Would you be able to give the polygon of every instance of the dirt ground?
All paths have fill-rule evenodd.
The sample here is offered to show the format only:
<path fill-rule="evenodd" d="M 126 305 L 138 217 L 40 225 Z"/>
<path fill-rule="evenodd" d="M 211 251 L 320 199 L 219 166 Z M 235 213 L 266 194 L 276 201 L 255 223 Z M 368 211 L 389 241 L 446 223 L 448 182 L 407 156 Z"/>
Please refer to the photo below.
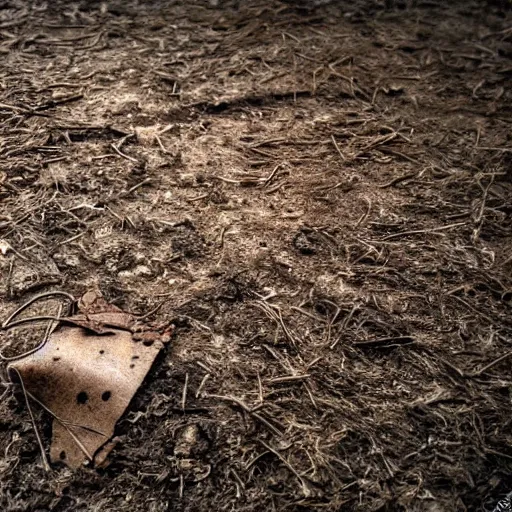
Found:
<path fill-rule="evenodd" d="M 59 289 L 77 296 L 98 285 L 109 302 L 140 315 L 161 304 L 151 319 L 176 324 L 175 338 L 156 363 L 118 427 L 117 443 L 108 468 L 71 470 L 59 463 L 46 473 L 28 411 L 6 382 L 0 405 L 0 509 L 5 512 L 124 511 L 489 511 L 512 487 L 512 314 L 512 13 L 506 7 L 472 0 L 456 2 L 429 0 L 390 5 L 370 0 L 299 2 L 260 1 L 160 2 L 31 2 L 0 1 L 0 240 L 0 314 L 2 319 L 38 292 Z M 2 337 L 2 349 L 17 352 L 41 334 L 33 328 Z M 46 450 L 51 438 L 51 419 L 33 408 Z"/>

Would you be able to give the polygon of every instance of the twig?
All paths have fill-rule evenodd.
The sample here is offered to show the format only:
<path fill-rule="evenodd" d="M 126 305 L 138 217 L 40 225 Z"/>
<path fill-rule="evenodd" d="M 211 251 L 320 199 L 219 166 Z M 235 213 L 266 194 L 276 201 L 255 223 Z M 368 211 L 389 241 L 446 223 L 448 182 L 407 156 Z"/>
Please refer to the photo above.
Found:
<path fill-rule="evenodd" d="M 305 374 L 303 375 L 294 375 L 282 377 L 271 379 L 266 382 L 269 384 L 275 384 L 292 382 L 305 380 L 309 378 L 311 374 Z"/>
<path fill-rule="evenodd" d="M 304 383 L 304 388 L 305 388 L 307 393 L 314 408 L 317 409 L 318 407 L 313 395 L 312 391 L 308 385 L 306 384 L 308 383 Z"/>
<path fill-rule="evenodd" d="M 173 295 L 163 300 L 155 307 L 146 313 L 140 316 L 136 317 L 138 321 L 141 321 L 146 319 L 154 314 L 159 311 L 162 306 L 167 302 L 173 298 L 174 298 L 174 294 L 171 294 Z"/>
<path fill-rule="evenodd" d="M 139 188 L 146 185 L 150 184 L 152 182 L 151 178 L 148 178 L 133 186 L 129 189 L 126 191 L 119 194 L 115 199 L 119 199 L 124 198 L 128 196 Z"/>
<path fill-rule="evenodd" d="M 306 482 L 303 478 L 287 460 L 284 456 L 282 456 L 279 452 L 264 441 L 260 439 L 259 442 L 269 451 L 278 457 L 289 470 L 294 474 L 301 484 L 303 493 L 305 497 L 309 497 L 311 495 L 311 491 L 308 486 Z"/>
<path fill-rule="evenodd" d="M 58 322 L 63 320 L 63 318 L 55 316 L 49 315 L 43 315 L 39 316 L 31 317 L 24 318 L 10 323 L 3 329 L 9 329 L 23 325 L 29 323 L 42 321 L 49 320 L 57 321 Z M 4 358 L 0 354 L 0 358 Z"/>
<path fill-rule="evenodd" d="M 403 159 L 411 162 L 416 164 L 420 164 L 418 160 L 408 155 L 393 149 L 385 147 L 380 147 L 379 150 L 383 153 L 389 154 L 403 158 Z"/>
<path fill-rule="evenodd" d="M 72 242 L 84 236 L 87 232 L 87 231 L 80 233 L 63 241 L 58 243 L 57 246 L 62 246 Z"/>
<path fill-rule="evenodd" d="M 281 326 L 286 337 L 295 348 L 299 352 L 299 345 L 297 341 L 285 324 L 281 313 L 281 309 L 276 306 L 272 306 L 272 307 L 265 302 L 261 301 L 257 301 L 255 304 L 266 313 L 268 317 L 275 321 L 277 324 Z"/>
<path fill-rule="evenodd" d="M 82 429 L 99 435 L 107 439 L 109 436 L 102 432 L 93 428 L 88 426 L 80 425 L 64 420 L 58 416 L 49 408 L 42 402 L 38 399 L 31 393 L 28 390 L 27 393 L 28 397 L 35 402 L 40 406 L 47 412 L 56 420 L 64 426 Z"/>
<path fill-rule="evenodd" d="M 262 184 L 264 187 L 268 185 L 274 177 L 280 168 L 281 166 L 281 164 L 279 164 L 275 166 L 275 167 L 268 177 L 267 178 L 263 180 L 263 184 Z"/>
<path fill-rule="evenodd" d="M 237 487 L 237 497 L 240 498 L 245 488 L 245 485 L 238 474 L 237 473 L 232 467 L 230 471 L 233 476 L 234 476 L 236 485 Z"/>
<path fill-rule="evenodd" d="M 391 347 L 407 345 L 414 343 L 414 338 L 407 336 L 400 337 L 395 337 L 383 338 L 353 343 L 353 346 L 361 348 L 391 348 Z"/>
<path fill-rule="evenodd" d="M 189 198 L 185 199 L 190 202 L 193 202 L 201 200 L 206 198 L 209 197 L 210 193 L 205 193 L 207 194 L 202 194 L 196 197 Z"/>
<path fill-rule="evenodd" d="M 481 146 L 473 148 L 477 150 L 492 151 L 511 152 L 512 152 L 512 147 L 486 147 Z"/>
<path fill-rule="evenodd" d="M 454 298 L 463 304 L 469 309 L 481 316 L 481 317 L 485 319 L 492 325 L 495 323 L 493 319 L 487 315 L 483 313 L 474 307 L 466 301 L 460 297 L 456 295 L 452 295 L 453 297 Z"/>
<path fill-rule="evenodd" d="M 219 247 L 222 248 L 224 247 L 224 240 L 225 234 L 228 228 L 230 227 L 223 226 L 221 229 L 219 236 Z"/>
<path fill-rule="evenodd" d="M 125 154 L 121 152 L 121 148 L 125 141 L 136 136 L 132 133 L 131 133 L 121 138 L 117 144 L 111 144 L 111 146 L 118 155 L 126 159 L 135 163 L 138 163 L 138 160 Z"/>
<path fill-rule="evenodd" d="M 116 145 L 112 143 L 111 146 L 118 155 L 132 162 L 137 163 L 138 161 L 138 160 L 123 153 L 118 149 Z"/>
<path fill-rule="evenodd" d="M 6 329 L 14 318 L 20 314 L 35 302 L 44 298 L 47 298 L 55 296 L 62 296 L 68 298 L 72 305 L 76 299 L 70 294 L 66 292 L 58 291 L 51 291 L 49 292 L 45 292 L 35 296 L 21 306 L 13 312 L 1 326 L 2 329 Z"/>
<path fill-rule="evenodd" d="M 489 182 L 485 188 L 482 187 L 479 180 L 479 184 L 483 191 L 480 210 L 476 218 L 474 223 L 479 224 L 477 228 L 475 228 L 473 236 L 473 240 L 475 241 L 478 239 L 482 225 L 486 202 L 488 194 L 490 188 L 494 182 L 494 175 L 491 175 Z"/>
<path fill-rule="evenodd" d="M 231 402 L 237 405 L 245 411 L 253 416 L 257 419 L 278 436 L 282 436 L 282 432 L 279 430 L 261 415 L 254 411 L 258 408 L 261 407 L 261 403 L 257 408 L 250 408 L 242 401 L 234 397 L 221 395 L 209 394 L 205 396 L 208 398 L 215 398 Z"/>
<path fill-rule="evenodd" d="M 51 470 L 44 448 L 37 426 L 35 420 L 32 410 L 24 383 L 20 373 L 17 368 L 12 367 L 11 369 L 15 371 L 19 379 L 24 396 L 27 407 L 33 426 L 35 434 L 41 453 L 44 469 L 48 472 Z"/>
<path fill-rule="evenodd" d="M 75 427 L 85 429 L 106 437 L 106 435 L 89 427 L 85 427 L 72 424 L 60 418 L 51 410 L 29 392 L 25 390 L 23 381 L 19 372 L 15 367 L 11 367 L 18 375 L 27 403 L 31 417 L 33 418 L 30 406 L 28 402 L 28 397 L 29 397 L 41 406 L 57 421 L 63 426 L 81 450 L 88 459 L 90 461 L 94 460 L 92 456 L 78 438 L 72 431 L 70 427 L 72 425 Z M 39 442 L 40 440 L 35 423 L 33 424 L 36 429 L 36 434 Z M 45 459 L 47 454 L 45 454 L 41 443 L 40 447 L 41 447 Z"/>
<path fill-rule="evenodd" d="M 407 180 L 416 176 L 417 174 L 416 172 L 412 172 L 401 176 L 397 177 L 386 183 L 381 185 L 378 185 L 378 188 L 384 189 L 395 185 L 399 183 Z"/>
<path fill-rule="evenodd" d="M 188 386 L 189 376 L 188 371 L 185 376 L 185 381 L 183 389 L 182 396 L 181 405 L 182 411 L 186 411 L 185 410 L 187 395 Z"/>
<path fill-rule="evenodd" d="M 43 110 L 47 110 L 56 106 L 64 104 L 71 102 L 77 101 L 83 98 L 85 96 L 82 94 L 73 95 L 68 97 L 54 100 L 51 100 L 45 104 L 40 105 L 33 108 L 33 112 L 38 112 Z"/>
<path fill-rule="evenodd" d="M 508 28 L 499 31 L 493 32 L 491 32 L 481 37 L 482 40 L 486 39 L 490 37 L 501 35 L 506 35 L 510 33 L 512 33 L 512 27 L 508 27 Z"/>
<path fill-rule="evenodd" d="M 261 379 L 259 371 L 258 370 L 257 376 L 258 382 L 259 400 L 260 404 L 263 404 L 264 399 L 263 396 L 263 388 Z"/>
<path fill-rule="evenodd" d="M 365 197 L 366 198 L 364 198 L 367 203 L 368 207 L 366 213 L 362 215 L 354 226 L 354 229 L 357 229 L 362 223 L 366 221 L 370 214 L 372 206 L 372 204 L 371 200 Z"/>
<path fill-rule="evenodd" d="M 512 356 L 512 351 L 510 351 L 496 359 L 479 370 L 472 373 L 467 376 L 472 377 L 477 377 L 481 375 L 488 370 L 497 364 L 505 360 L 511 356 Z"/>
<path fill-rule="evenodd" d="M 169 154 L 169 151 L 164 147 L 162 142 L 161 139 L 158 134 L 155 134 L 155 138 L 161 150 L 164 154 Z"/>
<path fill-rule="evenodd" d="M 369 149 L 385 144 L 393 140 L 398 136 L 398 132 L 393 132 L 393 133 L 379 137 L 378 137 L 365 146 L 359 151 L 358 155 L 360 155 Z"/>
<path fill-rule="evenodd" d="M 241 180 L 235 180 L 221 176 L 212 176 L 212 178 L 217 179 L 221 181 L 223 181 L 227 183 L 240 184 L 241 182 Z"/>
<path fill-rule="evenodd" d="M 467 223 L 463 222 L 458 222 L 460 223 L 456 223 L 444 226 L 433 228 L 421 230 L 414 230 L 388 235 L 382 238 L 382 241 L 384 241 L 405 236 L 416 234 L 421 234 L 441 231 L 463 226 Z"/>
<path fill-rule="evenodd" d="M 7 252 L 9 251 L 14 253 L 16 255 L 21 259 L 25 261 L 28 261 L 28 259 L 22 254 L 15 249 L 12 245 L 7 242 Z M 15 225 L 14 223 L 13 225 Z"/>
<path fill-rule="evenodd" d="M 207 380 L 210 378 L 210 373 L 206 373 L 201 382 L 196 392 L 195 397 L 198 398 L 201 396 L 201 393 Z"/>
<path fill-rule="evenodd" d="M 183 498 L 184 490 L 184 477 L 183 473 L 180 473 L 179 478 L 179 498 L 181 499 Z"/>
<path fill-rule="evenodd" d="M 331 139 L 338 153 L 343 161 L 346 161 L 346 158 L 341 151 L 335 139 L 334 135 L 331 135 Z"/>
<path fill-rule="evenodd" d="M 477 125 L 476 134 L 476 138 L 474 146 L 475 148 L 479 146 L 480 139 L 481 135 L 482 129 L 481 125 Z"/>
<path fill-rule="evenodd" d="M 316 321 L 317 322 L 323 323 L 327 323 L 325 319 L 320 317 L 317 315 L 313 314 L 308 311 L 296 306 L 291 306 L 290 309 L 298 312 Z"/>
<path fill-rule="evenodd" d="M 358 307 L 358 305 L 354 304 L 350 312 L 346 318 L 345 319 L 339 331 L 343 333 Z M 334 349 L 341 339 L 341 334 L 335 341 L 334 343 L 329 346 L 330 350 Z"/>

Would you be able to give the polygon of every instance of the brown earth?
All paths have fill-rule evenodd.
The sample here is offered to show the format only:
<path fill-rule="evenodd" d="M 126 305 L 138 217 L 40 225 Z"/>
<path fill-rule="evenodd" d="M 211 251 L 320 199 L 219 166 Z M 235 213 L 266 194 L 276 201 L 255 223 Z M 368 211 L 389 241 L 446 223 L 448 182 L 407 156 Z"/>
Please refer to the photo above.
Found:
<path fill-rule="evenodd" d="M 46 473 L 28 411 L 6 382 L 0 406 L 0 509 L 5 512 L 82 511 L 464 511 L 490 510 L 512 486 L 512 381 L 510 375 L 512 347 L 512 173 L 512 15 L 508 9 L 475 1 L 445 2 L 429 0 L 389 7 L 371 0 L 308 2 L 30 2 L 0 1 L 0 239 L 7 243 L 0 254 L 0 314 L 2 319 L 38 292 L 59 288 L 77 296 L 98 285 L 109 302 L 140 315 L 163 303 L 151 320 L 176 323 L 176 334 L 117 427 L 117 446 L 106 469 L 72 471 L 58 464 Z M 31 339 L 26 331 L 3 336 L 3 348 L 19 352 Z M 44 447 L 49 448 L 51 418 L 33 407 Z"/>

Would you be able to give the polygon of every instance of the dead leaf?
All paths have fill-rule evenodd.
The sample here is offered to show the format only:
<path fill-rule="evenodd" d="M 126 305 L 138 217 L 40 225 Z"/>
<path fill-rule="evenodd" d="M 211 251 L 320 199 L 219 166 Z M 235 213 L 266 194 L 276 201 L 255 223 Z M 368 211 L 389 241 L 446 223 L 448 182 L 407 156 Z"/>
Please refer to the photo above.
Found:
<path fill-rule="evenodd" d="M 172 325 L 160 333 L 137 323 L 137 338 L 132 331 L 136 318 L 105 302 L 101 294 L 88 292 L 79 302 L 79 314 L 62 320 L 45 345 L 35 352 L 13 362 L 8 367 L 9 376 L 15 382 L 21 375 L 27 394 L 54 416 L 50 455 L 53 462 L 60 461 L 75 469 L 87 461 L 105 466 L 107 455 L 115 445 L 109 442 L 114 433 L 115 425 L 125 411 L 137 390 L 142 383 L 160 350 L 170 338 Z"/>

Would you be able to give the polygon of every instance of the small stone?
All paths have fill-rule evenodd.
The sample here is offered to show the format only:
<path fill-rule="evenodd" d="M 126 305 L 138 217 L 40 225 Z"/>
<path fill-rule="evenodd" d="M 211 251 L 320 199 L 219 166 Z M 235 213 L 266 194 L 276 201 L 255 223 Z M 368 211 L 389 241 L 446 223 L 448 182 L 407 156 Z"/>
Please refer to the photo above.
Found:
<path fill-rule="evenodd" d="M 8 242 L 2 239 L 0 239 L 0 253 L 5 256 L 12 248 Z"/>
<path fill-rule="evenodd" d="M 148 266 L 144 265 L 139 265 L 133 270 L 133 274 L 137 276 L 151 276 L 152 273 L 150 268 Z"/>

